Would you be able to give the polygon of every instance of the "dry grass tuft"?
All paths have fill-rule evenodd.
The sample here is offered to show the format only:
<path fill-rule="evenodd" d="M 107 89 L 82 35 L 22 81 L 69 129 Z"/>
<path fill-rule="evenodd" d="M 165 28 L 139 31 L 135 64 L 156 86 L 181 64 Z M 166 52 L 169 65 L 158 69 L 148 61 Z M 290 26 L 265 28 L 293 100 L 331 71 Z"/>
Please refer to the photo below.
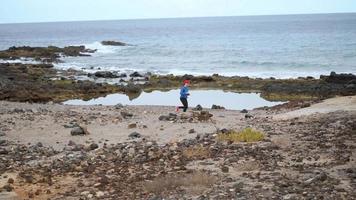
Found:
<path fill-rule="evenodd" d="M 217 181 L 217 177 L 215 177 L 206 173 L 202 172 L 194 172 L 190 174 L 178 174 L 172 175 L 172 174 L 161 177 L 158 177 L 153 180 L 149 182 L 145 182 L 143 185 L 144 188 L 147 192 L 156 194 L 160 194 L 163 192 L 177 189 L 178 188 L 185 188 L 190 190 L 190 191 L 194 190 L 196 192 L 200 192 L 210 187 Z"/>
<path fill-rule="evenodd" d="M 264 139 L 264 135 L 262 132 L 255 130 L 251 128 L 245 128 L 244 130 L 237 132 L 233 130 L 227 133 L 219 133 L 217 139 L 221 141 L 243 142 L 255 142 L 260 141 Z"/>
<path fill-rule="evenodd" d="M 183 154 L 186 158 L 191 159 L 204 159 L 209 158 L 210 154 L 210 152 L 208 148 L 201 146 L 196 146 L 192 147 L 189 147 L 183 150 Z"/>

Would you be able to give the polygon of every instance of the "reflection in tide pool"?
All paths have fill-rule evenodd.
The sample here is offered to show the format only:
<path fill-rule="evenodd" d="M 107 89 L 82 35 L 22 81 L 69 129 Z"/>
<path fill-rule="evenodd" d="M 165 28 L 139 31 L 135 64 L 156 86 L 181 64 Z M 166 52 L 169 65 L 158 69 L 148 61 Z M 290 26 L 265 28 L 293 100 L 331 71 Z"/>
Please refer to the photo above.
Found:
<path fill-rule="evenodd" d="M 225 92 L 221 90 L 190 90 L 191 95 L 188 100 L 189 102 L 189 107 L 194 107 L 199 104 L 206 108 L 210 108 L 214 104 L 218 105 L 223 106 L 227 109 L 239 110 L 244 109 L 251 109 L 259 107 L 267 106 L 271 106 L 278 105 L 284 102 L 274 102 L 268 101 L 264 99 L 257 93 L 243 93 Z M 64 102 L 64 104 L 75 105 L 95 105 L 99 104 L 106 105 L 115 105 L 119 103 L 126 105 L 156 105 L 173 106 L 177 106 L 181 104 L 179 98 L 179 90 L 171 90 L 165 92 L 159 91 L 155 91 L 148 93 L 143 91 L 138 98 L 130 100 L 128 96 L 123 94 L 113 94 L 98 98 L 87 101 L 79 100 L 71 100 Z"/>

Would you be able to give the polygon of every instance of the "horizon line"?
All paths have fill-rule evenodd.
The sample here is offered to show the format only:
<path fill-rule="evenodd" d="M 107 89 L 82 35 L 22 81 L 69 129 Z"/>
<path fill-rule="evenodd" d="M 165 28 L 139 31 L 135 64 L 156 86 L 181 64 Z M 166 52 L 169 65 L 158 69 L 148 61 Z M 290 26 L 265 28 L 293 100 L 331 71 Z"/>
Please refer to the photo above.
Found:
<path fill-rule="evenodd" d="M 227 15 L 207 16 L 196 16 L 176 17 L 171 17 L 143 18 L 132 18 L 112 19 L 105 19 L 85 20 L 79 20 L 59 21 L 45 21 L 25 22 L 14 22 L 0 23 L 0 25 L 5 25 L 26 24 L 32 24 L 53 23 L 63 23 L 88 22 L 109 21 L 120 21 L 141 20 L 154 20 L 175 19 L 179 19 L 200 18 L 205 18 L 226 17 L 253 17 L 274 16 L 279 16 L 300 15 L 317 15 L 338 14 L 356 14 L 356 12 L 333 12 L 331 13 L 301 13 L 281 14 L 265 14 L 259 15 L 261 14 L 241 15 Z"/>

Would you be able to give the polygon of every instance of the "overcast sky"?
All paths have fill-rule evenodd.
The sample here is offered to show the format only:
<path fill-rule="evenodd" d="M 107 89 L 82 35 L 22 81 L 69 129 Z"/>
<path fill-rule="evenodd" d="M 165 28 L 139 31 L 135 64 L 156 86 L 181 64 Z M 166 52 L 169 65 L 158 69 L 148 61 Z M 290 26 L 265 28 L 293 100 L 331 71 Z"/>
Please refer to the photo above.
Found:
<path fill-rule="evenodd" d="M 0 23 L 35 22 L 62 21 L 95 20 L 120 19 L 155 18 L 187 17 L 210 16 L 225 16 L 258 15 L 291 14 L 314 13 L 328 13 L 351 12 L 356 12 L 356 0 L 1 0 L 0 5 Z"/>

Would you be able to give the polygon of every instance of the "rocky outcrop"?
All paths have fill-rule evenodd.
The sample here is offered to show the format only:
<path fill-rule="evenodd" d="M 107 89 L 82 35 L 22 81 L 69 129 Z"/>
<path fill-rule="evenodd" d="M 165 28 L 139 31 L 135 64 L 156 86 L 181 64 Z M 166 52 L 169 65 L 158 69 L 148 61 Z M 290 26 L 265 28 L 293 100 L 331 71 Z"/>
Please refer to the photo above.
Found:
<path fill-rule="evenodd" d="M 18 101 L 41 102 L 47 102 L 51 101 L 58 102 L 74 98 L 80 98 L 85 99 L 102 96 L 111 93 L 120 92 L 122 88 L 113 85 L 97 83 L 89 81 L 58 79 L 54 79 L 57 75 L 57 70 L 54 69 L 51 64 L 20 64 L 16 63 L 14 64 L 4 63 L 0 65 L 0 100 Z"/>
<path fill-rule="evenodd" d="M 6 50 L 0 51 L 0 59 L 13 59 L 28 58 L 32 58 L 39 61 L 52 62 L 59 62 L 61 56 L 88 56 L 90 55 L 86 53 L 92 53 L 96 51 L 94 50 L 86 49 L 85 46 L 70 46 L 62 48 L 53 46 L 43 47 L 34 47 L 25 46 L 21 47 L 10 47 L 10 48 Z"/>
<path fill-rule="evenodd" d="M 345 73 L 338 74 L 334 72 L 331 72 L 329 76 L 321 76 L 320 79 L 324 80 L 329 83 L 346 84 L 356 84 L 356 75 L 350 74 L 343 74 Z"/>
<path fill-rule="evenodd" d="M 101 43 L 102 45 L 111 46 L 127 46 L 128 44 L 122 42 L 116 41 L 102 41 Z"/>

